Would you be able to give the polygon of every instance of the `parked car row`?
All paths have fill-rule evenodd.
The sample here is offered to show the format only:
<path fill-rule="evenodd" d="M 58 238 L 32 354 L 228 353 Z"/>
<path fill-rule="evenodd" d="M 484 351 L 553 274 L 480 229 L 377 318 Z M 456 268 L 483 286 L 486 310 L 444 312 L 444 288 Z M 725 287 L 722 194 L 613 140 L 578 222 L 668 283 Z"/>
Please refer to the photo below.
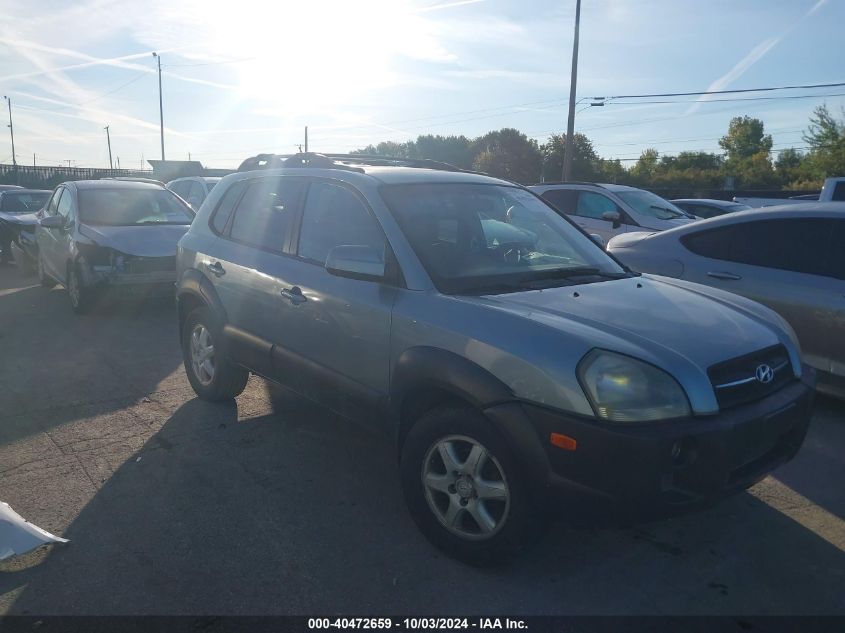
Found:
<path fill-rule="evenodd" d="M 479 564 L 514 554 L 533 542 L 549 517 L 563 508 L 572 516 L 598 508 L 659 514 L 689 509 L 749 487 L 797 453 L 806 433 L 816 384 L 811 358 L 802 359 L 796 332 L 774 311 L 743 296 L 675 278 L 638 272 L 649 259 L 625 261 L 638 244 L 672 239 L 753 216 L 748 211 L 702 221 L 650 192 L 616 185 L 542 185 L 533 189 L 429 161 L 304 154 L 291 157 L 261 156 L 215 185 L 194 214 L 186 200 L 160 184 L 111 180 L 64 183 L 53 192 L 35 227 L 36 263 L 43 285 L 65 284 L 74 310 L 81 312 L 105 289 L 140 286 L 175 292 L 182 355 L 188 380 L 198 397 L 218 402 L 241 394 L 251 372 L 275 381 L 351 420 L 374 425 L 393 437 L 399 459 L 398 477 L 412 518 L 429 541 L 456 558 Z M 608 254 L 588 233 L 611 237 Z M 741 253 L 746 234 L 727 242 Z"/>

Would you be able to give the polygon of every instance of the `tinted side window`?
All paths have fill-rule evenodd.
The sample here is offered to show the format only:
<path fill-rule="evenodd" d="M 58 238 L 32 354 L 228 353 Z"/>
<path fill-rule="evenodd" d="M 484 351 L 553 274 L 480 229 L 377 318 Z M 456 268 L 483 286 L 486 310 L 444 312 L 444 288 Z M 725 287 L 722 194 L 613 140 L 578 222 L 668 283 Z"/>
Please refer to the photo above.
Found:
<path fill-rule="evenodd" d="M 294 215 L 303 190 L 302 181 L 286 178 L 263 178 L 250 183 L 236 210 L 230 231 L 230 238 L 267 250 L 282 252 L 289 238 Z"/>
<path fill-rule="evenodd" d="M 808 218 L 776 220 L 742 224 L 746 228 L 742 240 L 734 240 L 731 247 L 730 260 L 751 265 L 780 269 L 809 274 L 824 275 L 827 271 L 827 259 L 832 227 L 829 220 Z"/>
<path fill-rule="evenodd" d="M 835 219 L 831 221 L 833 229 L 831 235 L 829 268 L 830 270 L 830 276 L 840 279 L 845 280 L 845 220 Z"/>
<path fill-rule="evenodd" d="M 572 214 L 576 212 L 578 190 L 564 189 L 558 190 L 550 190 L 543 193 L 542 197 L 559 210 L 567 214 Z"/>
<path fill-rule="evenodd" d="M 202 184 L 197 181 L 191 181 L 186 200 L 197 210 L 206 197 L 205 191 Z"/>
<path fill-rule="evenodd" d="M 718 208 L 701 205 L 687 205 L 681 208 L 701 218 L 705 219 L 717 216 L 722 215 L 722 211 Z"/>
<path fill-rule="evenodd" d="M 845 182 L 840 182 L 835 185 L 832 195 L 832 201 L 845 201 Z"/>
<path fill-rule="evenodd" d="M 613 212 L 617 211 L 617 207 L 615 203 L 605 196 L 597 193 L 587 191 L 583 191 L 579 194 L 576 212 L 577 215 L 595 219 L 602 219 L 602 215 L 606 212 Z"/>
<path fill-rule="evenodd" d="M 303 214 L 299 240 L 298 254 L 323 266 L 331 249 L 341 245 L 365 245 L 373 248 L 384 256 L 385 239 L 377 223 L 360 200 L 346 188 L 327 183 L 319 182 L 311 184 Z"/>
<path fill-rule="evenodd" d="M 728 260 L 730 253 L 730 246 L 736 232 L 741 229 L 741 225 L 734 225 L 732 226 L 698 232 L 689 234 L 681 238 L 681 242 L 689 251 L 700 256 L 715 259 Z"/>
<path fill-rule="evenodd" d="M 244 190 L 245 186 L 245 182 L 240 182 L 233 185 L 224 195 L 218 206 L 214 212 L 211 219 L 211 226 L 214 231 L 219 234 L 223 234 L 227 224 L 236 204 Z"/>
<path fill-rule="evenodd" d="M 57 208 L 57 214 L 66 218 L 70 215 L 72 208 L 72 196 L 69 191 L 65 190 L 59 202 Z"/>
<path fill-rule="evenodd" d="M 187 199 L 187 195 L 190 185 L 190 181 L 180 181 L 178 182 L 172 183 L 169 187 L 171 190 L 184 199 Z"/>
<path fill-rule="evenodd" d="M 64 192 L 64 188 L 58 188 L 54 193 L 51 199 L 46 208 L 46 213 L 49 215 L 54 215 L 57 213 L 57 209 L 60 196 Z"/>

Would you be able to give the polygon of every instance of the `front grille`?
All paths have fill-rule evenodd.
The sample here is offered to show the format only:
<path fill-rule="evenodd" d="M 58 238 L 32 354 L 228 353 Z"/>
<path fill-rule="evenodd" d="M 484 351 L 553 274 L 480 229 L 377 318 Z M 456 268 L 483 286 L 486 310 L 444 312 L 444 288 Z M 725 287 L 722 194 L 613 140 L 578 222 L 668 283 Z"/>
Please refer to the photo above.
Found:
<path fill-rule="evenodd" d="M 713 365 L 708 370 L 708 375 L 713 386 L 719 406 L 724 409 L 756 401 L 763 398 L 780 389 L 794 378 L 793 372 L 788 353 L 783 345 L 779 344 L 762 350 Z M 757 369 L 763 365 L 768 365 L 773 371 L 773 379 L 765 384 L 756 378 Z"/>
<path fill-rule="evenodd" d="M 152 257 L 148 258 L 142 257 L 127 259 L 124 270 L 128 273 L 137 274 L 175 271 L 175 256 L 165 256 L 163 257 Z"/>

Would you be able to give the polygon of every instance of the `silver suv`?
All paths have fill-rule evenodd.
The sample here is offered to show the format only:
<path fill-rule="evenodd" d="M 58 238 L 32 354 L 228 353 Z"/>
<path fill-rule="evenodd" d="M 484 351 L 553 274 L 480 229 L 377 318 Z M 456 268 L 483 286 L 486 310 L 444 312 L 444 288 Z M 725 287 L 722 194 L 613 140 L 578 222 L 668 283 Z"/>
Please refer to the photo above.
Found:
<path fill-rule="evenodd" d="M 598 247 L 588 235 L 525 188 L 501 180 L 426 163 L 298 155 L 269 168 L 229 175 L 214 189 L 178 246 L 178 311 L 185 371 L 197 395 L 210 401 L 234 398 L 245 388 L 249 371 L 274 380 L 346 417 L 380 426 L 396 440 L 402 489 L 414 520 L 428 539 L 455 557 L 481 563 L 518 550 L 534 539 L 546 516 L 558 507 L 575 517 L 579 507 L 687 508 L 749 486 L 795 455 L 804 439 L 812 403 L 813 371 L 802 365 L 793 331 L 775 312 L 744 298 L 690 283 L 633 273 Z"/>
<path fill-rule="evenodd" d="M 605 243 L 615 236 L 629 231 L 662 231 L 686 224 L 697 219 L 693 215 L 651 192 L 633 187 L 613 184 L 579 183 L 545 183 L 528 187 L 560 211 L 572 217 L 573 221 L 590 234 L 599 235 Z"/>

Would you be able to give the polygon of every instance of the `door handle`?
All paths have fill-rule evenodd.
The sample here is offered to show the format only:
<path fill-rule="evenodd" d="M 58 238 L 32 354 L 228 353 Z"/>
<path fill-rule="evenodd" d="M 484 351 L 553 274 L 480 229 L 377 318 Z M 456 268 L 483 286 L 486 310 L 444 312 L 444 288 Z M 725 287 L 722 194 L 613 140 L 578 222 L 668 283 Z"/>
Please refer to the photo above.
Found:
<path fill-rule="evenodd" d="M 707 276 L 718 279 L 725 280 L 741 280 L 742 277 L 733 273 L 727 272 L 706 272 Z"/>
<path fill-rule="evenodd" d="M 287 299 L 294 305 L 298 305 L 308 300 L 302 293 L 302 289 L 297 286 L 293 286 L 293 287 L 280 290 L 280 294 Z"/>
<path fill-rule="evenodd" d="M 214 262 L 212 263 L 206 262 L 206 266 L 215 276 L 219 277 L 225 274 L 225 270 L 220 262 Z"/>

